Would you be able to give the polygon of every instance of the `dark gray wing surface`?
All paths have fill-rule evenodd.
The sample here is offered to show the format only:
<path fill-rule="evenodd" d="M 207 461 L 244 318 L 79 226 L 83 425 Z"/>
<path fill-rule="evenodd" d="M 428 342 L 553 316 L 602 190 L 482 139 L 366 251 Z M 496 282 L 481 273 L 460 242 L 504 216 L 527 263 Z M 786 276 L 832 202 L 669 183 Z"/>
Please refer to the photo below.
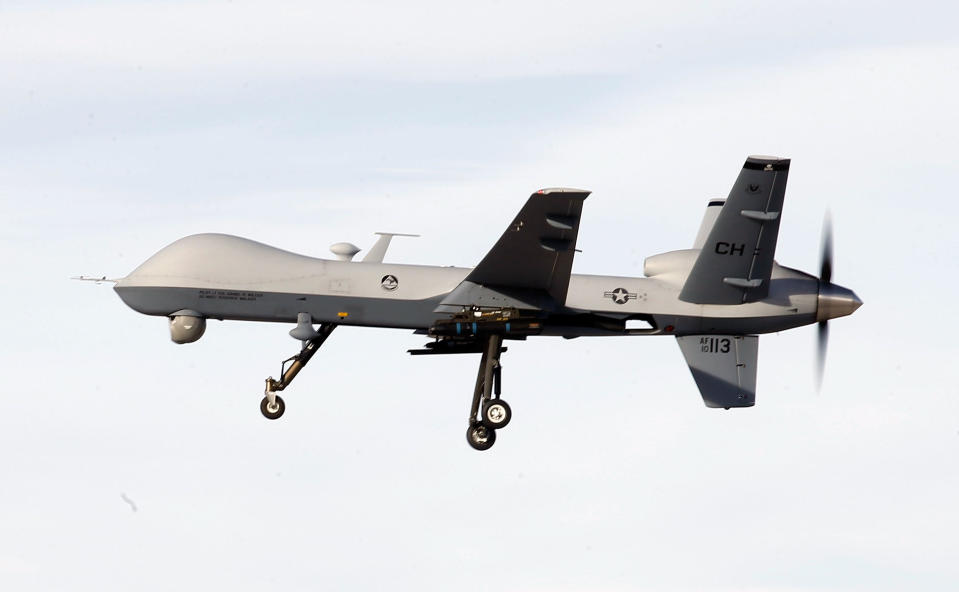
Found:
<path fill-rule="evenodd" d="M 567 295 L 583 203 L 590 192 L 576 189 L 544 189 L 533 194 L 489 252 L 465 279 L 463 283 L 444 300 L 443 304 L 463 306 L 472 304 L 483 305 L 508 301 L 489 299 L 490 294 L 511 294 L 515 302 L 526 301 L 537 307 L 554 305 L 563 306 Z"/>
<path fill-rule="evenodd" d="M 769 283 L 778 235 L 790 160 L 771 157 L 750 156 L 746 161 L 704 244 L 679 297 L 683 301 L 701 304 L 736 304 L 761 300 L 768 295 Z"/>

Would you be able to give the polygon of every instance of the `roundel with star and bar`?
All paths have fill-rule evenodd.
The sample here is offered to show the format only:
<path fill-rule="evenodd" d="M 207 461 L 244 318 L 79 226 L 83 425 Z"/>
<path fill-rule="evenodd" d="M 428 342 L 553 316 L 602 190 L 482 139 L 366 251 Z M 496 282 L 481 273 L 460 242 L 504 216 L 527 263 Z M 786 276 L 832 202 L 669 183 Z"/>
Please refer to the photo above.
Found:
<path fill-rule="evenodd" d="M 619 287 L 611 291 L 604 292 L 604 297 L 610 298 L 617 304 L 626 304 L 629 300 L 637 298 L 637 294 L 630 292 L 624 288 Z"/>

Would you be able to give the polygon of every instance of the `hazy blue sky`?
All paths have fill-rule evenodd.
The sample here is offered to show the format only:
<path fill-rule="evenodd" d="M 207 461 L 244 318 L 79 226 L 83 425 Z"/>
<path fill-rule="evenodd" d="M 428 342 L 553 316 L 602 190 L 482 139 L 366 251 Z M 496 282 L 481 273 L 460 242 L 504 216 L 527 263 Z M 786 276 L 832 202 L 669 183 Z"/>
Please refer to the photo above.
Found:
<path fill-rule="evenodd" d="M 955 590 L 959 584 L 959 376 L 956 331 L 959 153 L 959 9 L 947 2 L 663 3 L 451 2 L 0 2 L 0 280 L 6 312 L 0 360 L 6 381 L 0 431 L 0 588 L 6 590 L 402 590 L 605 591 L 642 590 Z M 489 454 L 471 450 L 463 438 L 477 356 L 410 358 L 404 351 L 425 341 L 403 330 L 338 330 L 287 394 L 287 416 L 269 423 L 257 411 L 264 379 L 299 348 L 280 325 L 212 322 L 203 340 L 183 347 L 170 343 L 165 319 L 136 315 L 106 287 L 68 281 L 77 273 L 121 277 L 168 242 L 195 232 L 228 232 L 321 258 L 337 240 L 370 247 L 374 231 L 420 232 L 422 238 L 397 240 L 389 261 L 470 266 L 482 257 L 532 190 L 553 185 L 590 188 L 574 272 L 641 275 L 644 256 L 691 245 L 707 200 L 725 196 L 746 156 L 757 152 L 793 158 L 777 260 L 815 272 L 822 216 L 830 207 L 836 232 L 834 281 L 854 289 L 866 303 L 853 317 L 835 320 L 823 390 L 814 392 L 814 328 L 762 337 L 756 408 L 728 412 L 705 408 L 673 339 L 531 339 L 504 354 L 504 391 L 515 417 Z"/>

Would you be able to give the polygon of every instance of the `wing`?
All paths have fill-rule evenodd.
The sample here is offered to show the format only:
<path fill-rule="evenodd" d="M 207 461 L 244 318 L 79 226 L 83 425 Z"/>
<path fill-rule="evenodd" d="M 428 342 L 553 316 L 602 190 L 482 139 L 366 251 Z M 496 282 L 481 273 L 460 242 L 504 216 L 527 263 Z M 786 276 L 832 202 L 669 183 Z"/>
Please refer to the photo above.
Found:
<path fill-rule="evenodd" d="M 677 341 L 700 391 L 706 407 L 747 407 L 754 406 L 758 355 L 758 336 L 706 335 L 677 336 Z"/>
<path fill-rule="evenodd" d="M 543 189 L 532 195 L 493 247 L 458 287 L 445 298 L 440 306 L 514 306 L 518 308 L 555 308 L 565 305 L 583 204 L 590 192 L 576 189 Z"/>
<path fill-rule="evenodd" d="M 679 296 L 681 300 L 701 304 L 737 304 L 764 299 L 768 294 L 770 277 L 776 245 L 790 160 L 772 157 L 751 156 L 747 160 L 717 218 L 705 240 L 701 251 Z"/>

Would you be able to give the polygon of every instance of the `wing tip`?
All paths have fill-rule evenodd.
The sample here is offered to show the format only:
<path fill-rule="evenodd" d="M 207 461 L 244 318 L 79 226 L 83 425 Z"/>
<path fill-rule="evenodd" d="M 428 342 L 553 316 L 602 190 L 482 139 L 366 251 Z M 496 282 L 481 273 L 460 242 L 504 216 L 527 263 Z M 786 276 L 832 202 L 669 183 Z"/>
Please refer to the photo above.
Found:
<path fill-rule="evenodd" d="M 775 156 L 761 155 L 749 155 L 745 161 L 744 168 L 759 170 L 774 170 L 772 171 L 788 170 L 791 160 L 788 158 L 784 158 Z"/>
<path fill-rule="evenodd" d="M 553 188 L 545 188 L 537 190 L 533 195 L 567 194 L 583 194 L 587 197 L 591 192 L 590 190 L 561 187 L 555 187 Z"/>

